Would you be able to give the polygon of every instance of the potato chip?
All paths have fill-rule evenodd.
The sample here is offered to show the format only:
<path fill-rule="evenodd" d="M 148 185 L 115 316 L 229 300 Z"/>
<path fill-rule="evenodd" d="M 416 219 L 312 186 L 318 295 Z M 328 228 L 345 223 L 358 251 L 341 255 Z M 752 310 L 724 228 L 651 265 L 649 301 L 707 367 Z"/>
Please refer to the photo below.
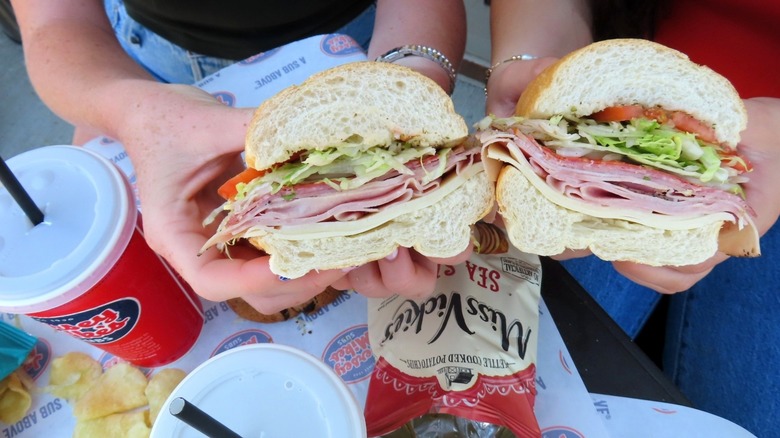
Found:
<path fill-rule="evenodd" d="M 78 352 L 72 352 L 56 358 L 52 361 L 49 385 L 46 390 L 55 396 L 71 401 L 78 399 L 91 388 L 103 372 L 101 364 L 90 356 L 86 354 Z"/>
<path fill-rule="evenodd" d="M 146 410 L 142 411 L 136 411 L 119 413 L 88 420 L 81 420 L 77 421 L 74 429 L 73 438 L 104 438 L 108 437 L 115 438 L 148 438 L 151 432 L 150 428 L 146 423 Z"/>
<path fill-rule="evenodd" d="M 77 420 L 88 420 L 130 410 L 147 404 L 147 399 L 144 392 L 148 382 L 146 376 L 138 369 L 127 363 L 122 362 L 115 365 L 104 372 L 93 386 L 81 397 L 76 400 L 73 406 L 73 413 Z"/>
<path fill-rule="evenodd" d="M 29 393 L 25 388 L 16 372 L 13 372 L 4 379 L 0 384 L 0 421 L 6 424 L 13 424 L 19 421 L 26 415 L 30 408 L 32 403 L 32 399 Z"/>
<path fill-rule="evenodd" d="M 148 400 L 150 411 L 150 424 L 154 424 L 162 406 L 168 397 L 179 383 L 185 378 L 186 372 L 180 369 L 172 368 L 166 368 L 155 374 L 150 380 L 145 392 Z"/>

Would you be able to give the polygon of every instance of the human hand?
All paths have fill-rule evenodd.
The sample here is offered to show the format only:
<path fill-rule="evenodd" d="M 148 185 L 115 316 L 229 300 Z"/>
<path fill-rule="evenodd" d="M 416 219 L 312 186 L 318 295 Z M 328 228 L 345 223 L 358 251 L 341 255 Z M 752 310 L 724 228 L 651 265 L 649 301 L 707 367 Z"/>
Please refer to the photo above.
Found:
<path fill-rule="evenodd" d="M 336 289 L 354 289 L 366 297 L 381 298 L 397 294 L 412 299 L 419 299 L 427 297 L 433 292 L 438 275 L 438 265 L 456 265 L 465 261 L 472 254 L 472 246 L 470 246 L 459 255 L 449 258 L 428 258 L 411 249 L 400 247 L 392 254 L 384 259 L 361 266 L 349 271 L 347 275 L 333 284 Z"/>
<path fill-rule="evenodd" d="M 780 182 L 776 170 L 780 164 L 780 148 L 776 144 L 775 134 L 771 128 L 780 122 L 780 99 L 772 98 L 756 98 L 745 100 L 749 121 L 748 129 L 742 133 L 742 140 L 739 146 L 740 153 L 755 167 L 749 175 L 750 181 L 744 185 L 747 201 L 757 213 L 756 226 L 762 236 L 776 221 L 780 212 L 780 198 L 774 189 Z M 656 267 L 621 261 L 612 263 L 618 272 L 637 283 L 662 293 L 674 293 L 686 290 L 704 277 L 716 266 L 729 257 L 719 252 L 711 258 L 699 264 L 684 266 L 668 266 Z M 519 61 L 508 63 L 504 69 L 495 71 L 489 82 L 487 108 L 488 112 L 500 116 L 508 116 L 513 114 L 516 101 L 529 82 L 548 65 L 554 61 L 553 57 L 530 61 Z M 552 258 L 559 260 L 586 256 L 592 253 L 588 249 L 582 250 L 568 250 Z"/>
<path fill-rule="evenodd" d="M 249 246 L 237 245 L 230 249 L 231 259 L 213 248 L 198 257 L 199 250 L 214 231 L 214 227 L 202 227 L 203 220 L 224 201 L 217 194 L 217 187 L 244 167 L 239 153 L 244 150 L 244 136 L 255 109 L 239 109 L 227 107 L 205 92 L 194 87 L 148 82 L 140 85 L 139 94 L 143 94 L 136 107 L 129 109 L 119 136 L 130 156 L 137 173 L 139 194 L 141 200 L 145 237 L 150 246 L 167 260 L 198 294 L 214 302 L 240 296 L 260 311 L 267 314 L 306 301 L 346 274 L 338 271 L 316 273 L 291 281 L 284 281 L 270 271 L 267 257 Z"/>
<path fill-rule="evenodd" d="M 739 152 L 755 167 L 744 187 L 747 200 L 757 215 L 755 222 L 761 236 L 777 221 L 780 212 L 780 197 L 776 189 L 780 184 L 780 175 L 777 171 L 780 167 L 780 147 L 774 127 L 780 123 L 780 98 L 753 98 L 744 101 L 748 114 L 748 128 L 742 132 Z M 719 251 L 715 256 L 700 264 L 677 267 L 670 266 L 654 267 L 626 262 L 612 262 L 616 270 L 633 281 L 662 293 L 673 293 L 686 290 L 707 275 L 715 266 L 729 257 Z"/>
<path fill-rule="evenodd" d="M 425 296 L 433 291 L 439 263 L 458 263 L 468 258 L 469 250 L 452 259 L 428 259 L 408 249 L 400 248 L 395 258 L 378 261 L 349 271 L 335 270 L 315 272 L 294 280 L 283 279 L 269 270 L 268 257 L 246 243 L 231 246 L 230 259 L 215 249 L 196 255 L 213 232 L 216 224 L 203 228 L 203 220 L 224 201 L 217 194 L 218 186 L 244 167 L 239 153 L 244 150 L 244 135 L 255 109 L 238 109 L 225 106 L 204 91 L 188 86 L 150 83 L 138 105 L 129 111 L 119 137 L 127 149 L 136 170 L 143 214 L 145 236 L 150 246 L 165 258 L 200 295 L 209 300 L 220 301 L 239 296 L 262 313 L 269 314 L 307 301 L 331 285 L 340 289 L 355 289 L 369 296 L 386 296 L 396 292 L 409 297 Z"/>

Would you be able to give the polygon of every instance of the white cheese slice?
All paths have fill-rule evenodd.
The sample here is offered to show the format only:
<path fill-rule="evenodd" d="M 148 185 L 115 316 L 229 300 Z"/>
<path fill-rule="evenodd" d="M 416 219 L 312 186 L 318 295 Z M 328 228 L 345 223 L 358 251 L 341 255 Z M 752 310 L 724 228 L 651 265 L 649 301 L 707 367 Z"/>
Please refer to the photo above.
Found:
<path fill-rule="evenodd" d="M 685 216 L 674 216 L 610 207 L 592 205 L 568 197 L 553 189 L 535 173 L 522 153 L 516 154 L 500 143 L 492 143 L 483 150 L 483 159 L 490 180 L 494 181 L 504 162 L 518 169 L 529 181 L 536 188 L 551 202 L 561 207 L 603 219 L 620 219 L 660 229 L 671 230 L 683 230 L 704 227 L 715 222 L 724 223 L 719 236 L 719 250 L 730 255 L 753 256 L 760 255 L 759 233 L 751 218 L 747 217 L 743 227 L 736 226 L 732 215 L 726 212 Z"/>
<path fill-rule="evenodd" d="M 674 216 L 610 207 L 589 204 L 566 196 L 550 187 L 547 183 L 536 175 L 523 155 L 514 153 L 509 149 L 498 144 L 492 144 L 486 149 L 488 158 L 509 164 L 518 169 L 526 178 L 536 188 L 551 202 L 559 206 L 595 217 L 610 219 L 620 219 L 653 227 L 673 230 L 697 228 L 715 222 L 732 221 L 733 217 L 726 212 L 702 215 Z"/>
<path fill-rule="evenodd" d="M 276 228 L 273 232 L 277 236 L 290 240 L 301 240 L 356 235 L 378 227 L 402 215 L 428 207 L 438 202 L 461 186 L 472 177 L 484 171 L 483 165 L 473 165 L 464 169 L 462 173 L 457 175 L 453 174 L 444 179 L 438 188 L 425 195 L 412 200 L 392 206 L 354 221 L 332 222 L 324 222 L 313 224 L 286 226 Z M 269 230 L 265 227 L 251 227 L 241 237 L 249 238 L 267 234 Z"/>

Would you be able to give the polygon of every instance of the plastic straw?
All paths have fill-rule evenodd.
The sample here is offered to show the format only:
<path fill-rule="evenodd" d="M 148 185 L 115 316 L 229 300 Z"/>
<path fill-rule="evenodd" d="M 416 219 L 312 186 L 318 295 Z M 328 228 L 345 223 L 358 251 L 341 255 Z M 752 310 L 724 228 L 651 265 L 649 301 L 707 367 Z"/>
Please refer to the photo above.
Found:
<path fill-rule="evenodd" d="M 34 202 L 7 165 L 1 156 L 0 158 L 0 181 L 19 205 L 23 211 L 27 216 L 34 226 L 39 224 L 44 220 L 44 215 Z"/>
<path fill-rule="evenodd" d="M 177 397 L 170 402 L 169 410 L 171 414 L 210 438 L 240 438 L 242 437 L 218 421 L 181 397 Z"/>

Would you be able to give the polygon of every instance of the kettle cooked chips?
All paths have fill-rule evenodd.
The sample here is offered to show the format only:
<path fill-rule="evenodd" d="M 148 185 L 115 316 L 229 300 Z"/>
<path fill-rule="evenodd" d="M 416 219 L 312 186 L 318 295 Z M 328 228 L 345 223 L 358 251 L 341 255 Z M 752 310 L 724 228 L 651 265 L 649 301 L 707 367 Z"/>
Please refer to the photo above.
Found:
<path fill-rule="evenodd" d="M 58 397 L 71 401 L 78 399 L 93 386 L 103 372 L 101 364 L 87 354 L 76 352 L 71 352 L 52 360 L 49 386 L 45 390 Z"/>
<path fill-rule="evenodd" d="M 151 427 L 147 424 L 146 411 L 133 411 L 113 414 L 89 420 L 82 421 L 78 421 L 74 430 L 73 438 L 92 438 L 115 437 L 138 438 L 148 438 L 151 431 Z"/>
<path fill-rule="evenodd" d="M 71 404 L 76 422 L 73 438 L 148 438 L 151 432 L 151 428 L 164 402 L 181 380 L 187 375 L 185 371 L 174 368 L 161 369 L 148 380 L 141 370 L 128 363 L 119 363 L 110 367 L 104 372 L 100 363 L 87 354 L 74 352 L 63 355 L 53 360 L 49 385 L 45 388 L 49 393 L 66 399 Z M 4 388 L 0 385 L 0 391 Z"/>
<path fill-rule="evenodd" d="M 25 416 L 29 409 L 32 403 L 32 399 L 22 380 L 19 375 L 19 369 L 10 374 L 0 382 L 0 421 L 6 424 L 14 424 Z"/>
<path fill-rule="evenodd" d="M 112 414 L 126 411 L 146 405 L 148 401 L 144 392 L 148 383 L 146 376 L 137 368 L 127 363 L 118 363 L 107 370 L 99 377 L 97 381 L 83 396 L 76 400 L 73 406 L 73 414 L 79 420 L 88 420 L 106 416 Z"/>
<path fill-rule="evenodd" d="M 162 370 L 153 376 L 146 387 L 145 392 L 148 402 L 150 410 L 150 423 L 153 424 L 157 417 L 163 404 L 176 387 L 184 378 L 186 374 L 183 370 L 172 368 Z"/>

